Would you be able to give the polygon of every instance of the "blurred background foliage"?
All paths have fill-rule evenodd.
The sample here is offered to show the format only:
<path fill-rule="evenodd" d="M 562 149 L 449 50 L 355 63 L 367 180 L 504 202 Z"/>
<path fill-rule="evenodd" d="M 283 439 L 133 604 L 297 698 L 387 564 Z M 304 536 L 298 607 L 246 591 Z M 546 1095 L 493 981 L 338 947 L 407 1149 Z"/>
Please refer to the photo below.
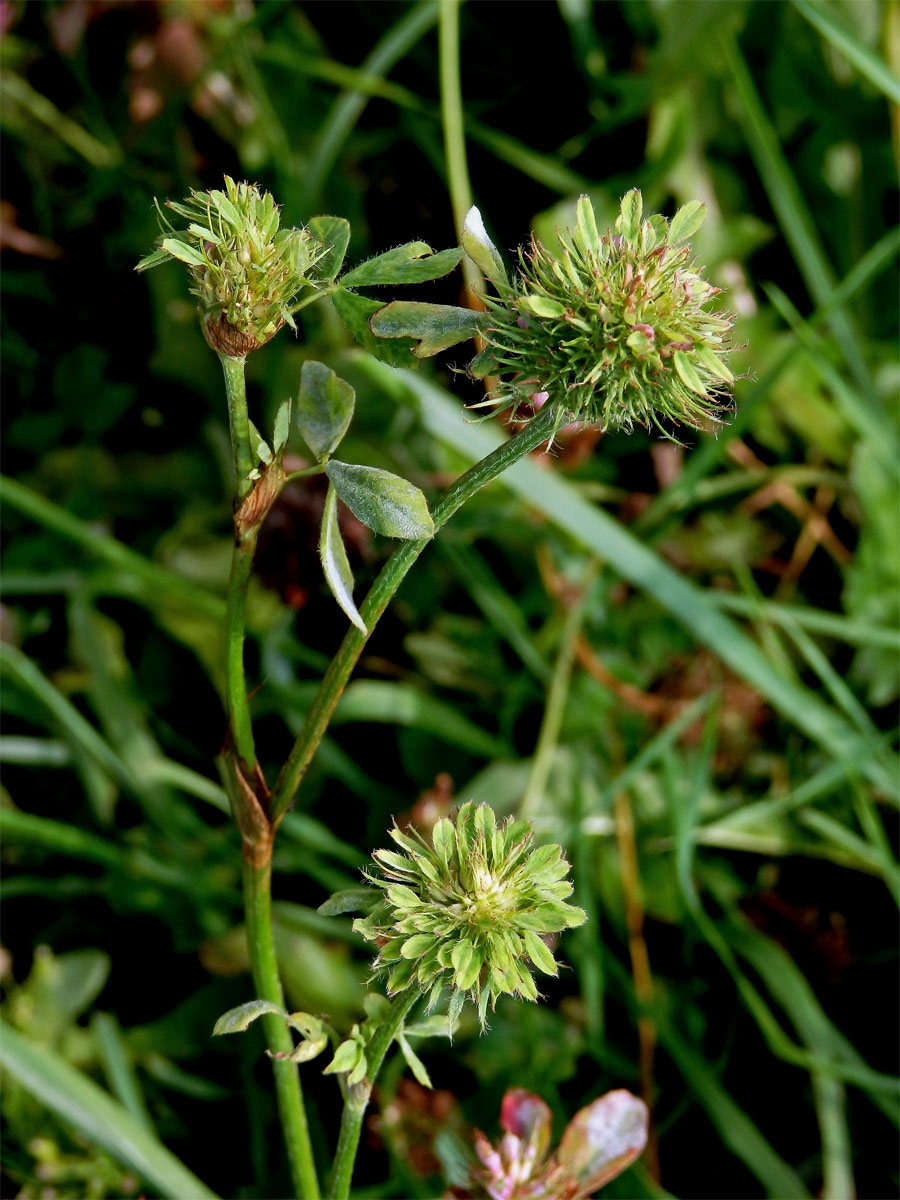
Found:
<path fill-rule="evenodd" d="M 571 0 L 516 5 L 472 0 L 462 11 L 462 76 L 472 189 L 498 244 L 511 250 L 534 230 L 549 244 L 587 191 L 605 222 L 631 185 L 659 212 L 698 196 L 711 208 L 696 251 L 741 317 L 737 416 L 724 432 L 689 446 L 581 430 L 461 511 L 411 575 L 369 646 L 276 847 L 277 936 L 291 1006 L 330 1015 L 340 1031 L 360 1016 L 367 954 L 345 920 L 314 912 L 329 891 L 350 884 L 393 816 L 428 824 L 460 797 L 531 815 L 541 835 L 566 843 L 589 924 L 563 939 L 565 969 L 540 1006 L 500 1004 L 484 1039 L 470 1020 L 453 1044 L 421 1043 L 437 1091 L 427 1094 L 392 1061 L 380 1085 L 357 1177 L 360 1196 L 435 1196 L 454 1175 L 472 1123 L 493 1136 L 505 1087 L 533 1088 L 552 1106 L 557 1136 L 576 1109 L 609 1087 L 628 1086 L 653 1102 L 655 1139 L 641 1163 L 607 1189 L 617 1196 L 886 1196 L 897 1192 L 897 766 L 894 754 L 898 682 L 897 323 L 897 115 L 900 12 L 895 2 Z M 440 122 L 436 3 L 2 1 L 3 458 L 4 506 L 3 943 L 4 1195 L 123 1197 L 180 1191 L 173 1160 L 136 1168 L 130 1130 L 171 1150 L 221 1196 L 282 1196 L 287 1188 L 268 1067 L 257 1032 L 213 1043 L 214 1018 L 251 995 L 241 920 L 239 846 L 210 763 L 222 744 L 222 616 L 230 546 L 229 459 L 219 368 L 199 334 L 182 271 L 132 272 L 156 234 L 151 202 L 236 176 L 272 189 L 290 225 L 327 211 L 352 221 L 350 262 L 413 238 L 454 245 Z M 349 457 L 406 474 L 432 495 L 476 456 L 492 427 L 466 424 L 462 405 L 480 398 L 452 352 L 411 378 L 371 364 L 324 304 L 249 361 L 251 416 L 265 430 L 308 356 L 329 362 L 358 388 Z M 323 494 L 313 482 L 289 487 L 262 535 L 248 649 L 262 762 L 276 772 L 346 623 L 324 587 L 315 551 Z M 314 1063 L 303 1070 L 322 1167 L 335 1137 L 339 1097 Z M 347 521 L 353 566 L 364 587 L 391 547 Z M 457 302 L 459 277 L 422 287 L 423 297 Z"/>

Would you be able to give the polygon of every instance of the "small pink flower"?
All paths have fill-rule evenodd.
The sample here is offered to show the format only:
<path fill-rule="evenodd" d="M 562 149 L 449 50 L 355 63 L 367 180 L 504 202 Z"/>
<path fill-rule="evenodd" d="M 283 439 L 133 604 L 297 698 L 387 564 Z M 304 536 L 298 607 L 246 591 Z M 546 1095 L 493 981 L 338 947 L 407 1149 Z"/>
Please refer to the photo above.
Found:
<path fill-rule="evenodd" d="M 647 1138 L 648 1112 L 642 1101 L 623 1089 L 608 1092 L 579 1111 L 568 1125 L 556 1151 L 548 1158 L 552 1117 L 549 1108 L 540 1097 L 516 1087 L 506 1092 L 501 1107 L 500 1123 L 504 1133 L 498 1149 L 494 1149 L 480 1130 L 475 1133 L 475 1148 L 484 1168 L 473 1169 L 474 1195 L 486 1195 L 492 1200 L 583 1200 L 627 1168 L 644 1150 Z"/>

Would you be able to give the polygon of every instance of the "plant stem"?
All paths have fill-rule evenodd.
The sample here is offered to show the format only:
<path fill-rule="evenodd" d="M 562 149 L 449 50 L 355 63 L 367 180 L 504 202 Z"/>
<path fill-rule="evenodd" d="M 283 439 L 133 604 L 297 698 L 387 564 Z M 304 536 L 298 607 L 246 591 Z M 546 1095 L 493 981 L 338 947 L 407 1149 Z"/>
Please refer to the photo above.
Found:
<path fill-rule="evenodd" d="M 276 960 L 271 911 L 271 876 L 272 828 L 261 805 L 254 799 L 256 758 L 244 668 L 244 654 L 246 599 L 257 539 L 257 527 L 244 528 L 237 520 L 226 610 L 226 694 L 230 727 L 242 774 L 251 793 L 250 803 L 258 818 L 259 839 L 251 843 L 240 821 L 244 844 L 243 886 L 247 939 L 256 996 L 284 1008 L 284 999 Z M 296 1063 L 275 1059 L 273 1067 L 280 1120 L 296 1196 L 304 1200 L 318 1200 L 320 1193 Z M 235 471 L 235 509 L 236 513 L 255 485 L 249 476 L 253 466 L 245 388 L 244 359 L 219 355 L 225 379 Z M 270 1014 L 263 1019 L 269 1050 L 288 1055 L 293 1049 L 293 1038 L 282 1020 Z"/>
<path fill-rule="evenodd" d="M 256 546 L 257 530 L 237 534 L 233 551 L 226 610 L 226 696 L 231 735 L 245 776 L 250 780 L 256 772 L 256 758 L 244 668 L 244 655 L 246 599 Z M 253 462 L 251 450 L 245 383 L 245 359 L 218 354 L 224 372 L 235 473 L 235 510 L 253 488 L 253 481 L 248 478 Z"/>
<path fill-rule="evenodd" d="M 429 544 L 430 539 L 404 542 L 396 549 L 376 579 L 359 610 L 368 633 L 351 626 L 327 671 L 270 798 L 269 811 L 273 824 L 277 824 L 292 802 L 304 774 L 325 732 L 336 705 L 369 636 L 412 565 Z M 555 405 L 547 404 L 518 435 L 508 440 L 477 463 L 455 481 L 432 511 L 436 533 L 463 503 L 514 463 L 552 436 L 559 423 L 560 415 Z"/>
<path fill-rule="evenodd" d="M 246 616 L 246 598 L 256 545 L 257 535 L 255 530 L 235 542 L 233 550 L 226 609 L 226 656 L 225 665 L 227 706 L 231 734 L 245 778 L 252 779 L 256 770 L 256 756 L 244 667 L 244 651 Z"/>
<path fill-rule="evenodd" d="M 409 1012 L 422 994 L 412 986 L 393 1002 L 390 1015 L 378 1028 L 367 1051 L 368 1070 L 364 1086 L 358 1085 L 349 1087 L 343 1111 L 339 1138 L 334 1161 L 330 1194 L 333 1200 L 347 1200 L 364 1116 L 370 1098 L 372 1087 L 388 1050 Z"/>
<path fill-rule="evenodd" d="M 460 74 L 460 9 L 462 0 L 441 0 L 439 26 L 439 50 L 441 109 L 448 183 L 457 237 L 461 238 L 466 215 L 472 204 L 472 196 L 465 144 L 465 127 Z M 461 264 L 466 286 L 473 298 L 483 283 L 478 267 L 465 255 Z"/>
<path fill-rule="evenodd" d="M 325 469 L 323 465 L 319 464 L 303 468 L 291 472 L 285 476 L 284 483 L 286 484 L 301 479 L 314 476 L 319 474 L 323 474 Z"/>
<path fill-rule="evenodd" d="M 218 353 L 223 368 L 229 415 L 229 423 L 236 478 L 236 496 L 239 504 L 252 490 L 253 481 L 248 478 L 254 463 L 251 448 L 245 384 L 245 360 Z"/>
<path fill-rule="evenodd" d="M 276 960 L 271 913 L 271 854 L 258 864 L 245 854 L 243 871 L 246 929 L 256 996 L 284 1008 L 284 999 Z M 274 1059 L 273 1068 L 280 1119 L 296 1196 L 301 1200 L 318 1200 L 320 1193 L 301 1089 L 298 1067 L 291 1061 Z M 293 1039 L 283 1019 L 272 1013 L 262 1018 L 268 1046 L 273 1053 L 290 1053 L 293 1049 Z"/>

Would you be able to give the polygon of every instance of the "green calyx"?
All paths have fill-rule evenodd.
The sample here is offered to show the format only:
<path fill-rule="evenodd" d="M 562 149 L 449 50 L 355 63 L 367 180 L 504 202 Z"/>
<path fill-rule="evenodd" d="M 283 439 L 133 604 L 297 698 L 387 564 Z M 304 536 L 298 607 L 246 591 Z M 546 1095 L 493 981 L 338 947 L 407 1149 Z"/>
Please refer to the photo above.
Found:
<path fill-rule="evenodd" d="M 641 193 L 633 189 L 623 199 L 614 231 L 599 233 L 590 199 L 579 198 L 575 229 L 557 232 L 563 251 L 557 257 L 535 240 L 519 256 L 519 274 L 511 283 L 497 271 L 491 276 L 496 295 L 484 297 L 487 312 L 481 330 L 486 346 L 469 367 L 473 377 L 506 376 L 485 403 L 503 409 L 542 400 L 559 406 L 561 421 L 576 417 L 608 429 L 631 430 L 635 424 L 655 427 L 669 438 L 671 422 L 699 428 L 717 421 L 728 406 L 734 377 L 727 364 L 733 315 L 710 307 L 719 290 L 703 279 L 688 242 L 704 220 L 706 207 L 695 200 L 681 208 L 670 221 L 658 215 L 643 218 Z"/>
<path fill-rule="evenodd" d="M 139 262 L 135 270 L 144 271 L 174 258 L 188 266 L 191 282 L 191 293 L 197 297 L 204 335 L 212 348 L 231 357 L 241 357 L 269 341 L 285 323 L 295 328 L 290 309 L 301 289 L 315 281 L 309 275 L 327 251 L 306 229 L 280 229 L 280 212 L 271 194 L 248 183 L 237 183 L 225 176 L 225 191 L 192 192 L 184 202 L 167 201 L 165 206 L 189 222 L 186 229 L 176 230 L 157 203 L 156 207 L 160 225 L 159 248 Z"/>
<path fill-rule="evenodd" d="M 429 995 L 429 1009 L 436 1004 L 445 986 L 451 990 L 450 1021 L 455 1022 L 467 995 L 477 1004 L 481 1024 L 484 1029 L 488 1002 L 493 1007 L 499 994 L 514 994 L 535 1002 L 539 996 L 532 971 L 555 975 L 558 966 L 542 936 L 584 923 L 585 912 L 565 902 L 573 887 L 566 879 L 570 869 L 559 845 L 534 846 L 530 822 L 510 818 L 498 824 L 490 807 L 469 802 L 461 807 L 454 821 L 443 817 L 435 825 L 430 842 L 414 831 L 390 830 L 399 851 L 379 850 L 373 855 L 380 872 L 366 875 L 369 882 L 384 890 L 384 896 L 368 916 L 354 921 L 354 929 L 381 947 L 373 971 L 386 976 L 390 995 L 414 987 Z"/>

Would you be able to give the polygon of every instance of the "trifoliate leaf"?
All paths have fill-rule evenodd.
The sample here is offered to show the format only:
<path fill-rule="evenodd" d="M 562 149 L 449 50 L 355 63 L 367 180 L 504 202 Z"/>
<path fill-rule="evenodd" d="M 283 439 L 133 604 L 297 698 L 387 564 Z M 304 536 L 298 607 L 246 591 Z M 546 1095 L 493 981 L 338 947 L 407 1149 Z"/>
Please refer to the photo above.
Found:
<path fill-rule="evenodd" d="M 484 963 L 484 955 L 481 950 L 475 949 L 464 971 L 459 973 L 456 980 L 458 989 L 467 990 L 473 986 L 479 977 Z"/>
<path fill-rule="evenodd" d="M 447 274 L 457 266 L 463 254 L 462 248 L 455 248 L 436 253 L 425 242 L 411 242 L 371 259 L 348 272 L 340 281 L 342 285 L 354 287 L 405 284 L 434 280 Z"/>
<path fill-rule="evenodd" d="M 359 1083 L 365 1078 L 368 1068 L 367 1059 L 365 1053 L 361 1053 L 360 1058 L 355 1068 L 351 1070 L 348 1076 L 348 1084 L 354 1084 Z"/>
<path fill-rule="evenodd" d="M 376 358 L 392 366 L 412 369 L 418 367 L 420 359 L 413 353 L 411 344 L 404 344 L 397 341 L 385 340 L 375 336 L 370 327 L 369 322 L 373 315 L 384 307 L 381 301 L 368 298 L 344 288 L 337 288 L 332 297 L 335 310 L 349 331 L 363 347 Z"/>
<path fill-rule="evenodd" d="M 340 496 L 357 518 L 375 532 L 386 536 L 408 539 L 421 539 L 433 536 L 434 526 L 423 492 L 406 480 L 382 469 L 330 460 L 324 470 Z"/>
<path fill-rule="evenodd" d="M 169 261 L 171 256 L 168 251 L 160 248 L 142 258 L 136 265 L 135 270 L 140 273 L 162 263 Z"/>
<path fill-rule="evenodd" d="M 449 865 L 455 844 L 455 839 L 452 822 L 446 818 L 441 818 L 436 823 L 432 831 L 432 841 L 435 852 L 445 867 Z"/>
<path fill-rule="evenodd" d="M 213 1031 L 214 1036 L 236 1033 L 245 1031 L 253 1021 L 266 1014 L 274 1014 L 286 1019 L 288 1015 L 285 1010 L 272 1002 L 262 999 L 255 999 L 230 1010 L 219 1017 L 215 1024 Z"/>
<path fill-rule="evenodd" d="M 451 953 L 451 963 L 457 974 L 457 986 L 459 986 L 459 977 L 465 974 L 467 968 L 471 960 L 474 950 L 472 943 L 467 939 L 463 939 L 454 946 Z"/>
<path fill-rule="evenodd" d="M 412 351 L 417 358 L 428 357 L 475 336 L 479 332 L 483 319 L 482 314 L 469 309 L 411 301 L 396 301 L 379 308 L 369 319 L 370 331 L 379 338 L 389 339 L 406 337 L 418 340 L 418 346 Z"/>
<path fill-rule="evenodd" d="M 320 362 L 309 360 L 302 365 L 300 389 L 297 404 L 297 423 L 304 440 L 320 462 L 329 456 L 341 441 L 351 421 L 355 404 L 355 392 L 351 385 L 337 376 L 335 372 Z"/>
<path fill-rule="evenodd" d="M 350 621 L 364 634 L 368 632 L 365 624 L 353 600 L 354 580 L 340 531 L 337 510 L 337 494 L 333 486 L 329 484 L 322 520 L 320 535 L 320 555 L 325 579 L 337 602 Z"/>
<path fill-rule="evenodd" d="M 325 252 L 316 264 L 315 275 L 329 283 L 335 279 L 343 263 L 350 237 L 350 223 L 343 218 L 331 216 L 317 216 L 310 220 L 308 228 L 317 241 L 325 248 Z"/>

